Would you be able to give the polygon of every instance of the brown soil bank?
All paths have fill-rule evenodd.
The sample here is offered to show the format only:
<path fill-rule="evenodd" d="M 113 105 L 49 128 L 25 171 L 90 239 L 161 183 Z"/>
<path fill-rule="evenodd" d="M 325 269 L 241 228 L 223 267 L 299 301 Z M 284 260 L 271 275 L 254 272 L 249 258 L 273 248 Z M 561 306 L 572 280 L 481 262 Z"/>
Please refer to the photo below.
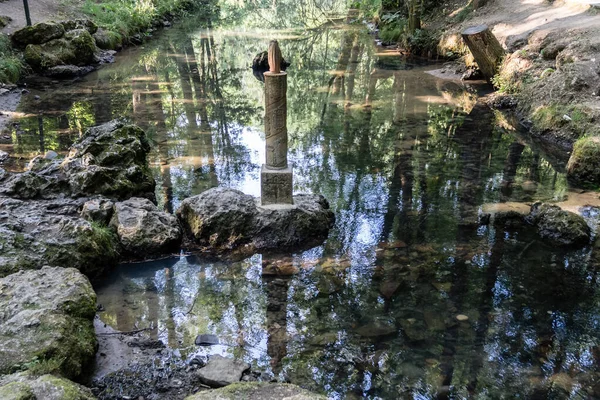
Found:
<path fill-rule="evenodd" d="M 462 23 L 447 26 L 439 46 L 441 55 L 451 52 L 468 53 L 460 39 L 460 32 L 469 26 L 487 24 L 506 50 L 507 54 L 493 82 L 498 90 L 491 102 L 495 107 L 512 108 L 521 116 L 522 123 L 531 130 L 532 135 L 570 151 L 577 140 L 584 142 L 576 146 L 569 164 L 569 180 L 576 186 L 597 188 L 600 184 L 600 178 L 586 171 L 600 169 L 600 145 L 598 140 L 588 139 L 600 135 L 600 9 L 587 0 L 549 1 L 545 0 L 489 0 L 485 6 L 471 12 Z M 466 55 L 466 63 L 471 62 Z"/>

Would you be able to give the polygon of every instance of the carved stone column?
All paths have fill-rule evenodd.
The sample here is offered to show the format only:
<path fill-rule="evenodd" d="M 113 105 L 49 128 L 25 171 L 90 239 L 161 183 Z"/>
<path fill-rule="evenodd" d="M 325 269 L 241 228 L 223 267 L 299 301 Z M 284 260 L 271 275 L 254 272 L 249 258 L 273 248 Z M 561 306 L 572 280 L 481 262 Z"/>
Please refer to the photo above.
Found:
<path fill-rule="evenodd" d="M 288 144 L 287 127 L 287 74 L 281 71 L 281 64 L 282 58 L 280 49 L 277 41 L 271 41 L 268 52 L 269 71 L 264 73 L 265 83 L 265 113 L 266 161 L 261 170 L 261 205 L 278 204 L 293 204 L 292 168 L 288 166 L 287 157 Z"/>

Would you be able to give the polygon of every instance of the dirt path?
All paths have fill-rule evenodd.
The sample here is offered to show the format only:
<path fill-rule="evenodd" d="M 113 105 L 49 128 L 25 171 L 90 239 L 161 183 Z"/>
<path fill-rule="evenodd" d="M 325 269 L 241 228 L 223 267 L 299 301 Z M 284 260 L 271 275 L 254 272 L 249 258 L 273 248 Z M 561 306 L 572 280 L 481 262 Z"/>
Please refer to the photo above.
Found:
<path fill-rule="evenodd" d="M 66 19 L 72 15 L 73 5 L 69 5 L 66 1 L 56 0 L 31 0 L 28 1 L 31 18 L 33 24 L 50 20 L 59 20 Z M 9 34 L 25 26 L 26 22 L 23 4 L 23 0 L 8 0 L 4 2 L 0 2 L 0 16 L 9 16 L 12 20 L 7 26 L 0 30 L 1 32 Z"/>
<path fill-rule="evenodd" d="M 485 24 L 493 28 L 493 32 L 502 43 L 510 46 L 513 41 L 521 37 L 527 37 L 534 32 L 541 38 L 553 31 L 576 32 L 596 37 L 600 36 L 600 12 L 590 12 L 590 0 L 577 1 L 573 0 L 565 1 L 557 0 L 553 5 L 549 5 L 545 0 L 491 0 L 489 4 L 478 10 L 474 11 L 471 18 L 456 27 L 461 30 L 469 26 Z"/>

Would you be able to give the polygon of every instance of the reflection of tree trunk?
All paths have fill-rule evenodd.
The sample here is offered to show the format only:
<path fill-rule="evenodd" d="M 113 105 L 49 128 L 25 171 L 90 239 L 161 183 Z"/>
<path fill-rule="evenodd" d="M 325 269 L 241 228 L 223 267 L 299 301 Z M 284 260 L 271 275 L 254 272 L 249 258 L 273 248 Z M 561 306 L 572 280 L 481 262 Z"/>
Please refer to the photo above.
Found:
<path fill-rule="evenodd" d="M 478 206 L 482 193 L 482 187 L 481 183 L 482 167 L 485 163 L 491 141 L 493 114 L 489 108 L 477 103 L 461 127 L 456 128 L 454 139 L 460 147 L 460 153 L 459 158 L 462 164 L 461 179 L 458 194 L 458 201 L 461 224 L 471 224 L 477 222 Z"/>
<path fill-rule="evenodd" d="M 346 107 L 350 106 L 352 102 L 352 98 L 354 90 L 356 70 L 358 65 L 358 61 L 359 57 L 362 52 L 363 47 L 360 43 L 359 36 L 355 35 L 354 41 L 350 58 L 350 62 L 347 75 L 348 75 L 347 89 L 345 97 L 345 105 Z"/>
<path fill-rule="evenodd" d="M 159 80 L 155 70 L 150 76 L 153 78 L 148 83 L 149 92 L 147 104 L 147 112 L 149 119 L 155 122 L 155 138 L 157 143 L 162 182 L 162 187 L 165 203 L 164 205 L 165 211 L 173 213 L 173 192 L 171 180 L 168 137 L 167 134 L 168 129 L 166 125 L 164 111 L 162 105 L 162 96 L 159 84 Z"/>
<path fill-rule="evenodd" d="M 176 296 L 175 285 L 174 272 L 172 268 L 164 268 L 165 280 L 165 296 L 166 320 L 167 334 L 168 346 L 172 348 L 176 348 L 178 346 L 176 333 L 176 329 L 175 322 L 173 317 L 175 304 L 175 294 Z"/>
<path fill-rule="evenodd" d="M 143 77 L 139 78 L 134 77 L 131 82 L 132 88 L 132 93 L 133 115 L 134 122 L 142 128 L 142 129 L 147 130 L 148 126 L 147 112 L 146 101 L 146 83 Z"/>
<path fill-rule="evenodd" d="M 289 283 L 289 279 L 267 277 L 263 277 L 263 282 L 266 287 L 267 301 L 267 310 L 266 314 L 267 320 L 268 337 L 267 344 L 267 353 L 271 358 L 270 362 L 273 373 L 277 375 L 281 372 L 282 366 L 282 359 L 287 355 L 287 344 L 288 340 L 287 331 L 287 303 Z"/>
<path fill-rule="evenodd" d="M 501 192 L 506 198 L 510 197 L 512 193 L 512 188 L 522 153 L 526 147 L 518 142 L 513 142 L 509 147 L 508 155 L 503 173 L 503 178 L 501 186 Z"/>
<path fill-rule="evenodd" d="M 538 182 L 539 180 L 540 175 L 539 171 L 540 165 L 540 156 L 539 152 L 535 152 L 533 155 L 529 171 L 529 179 L 535 182 Z"/>
<path fill-rule="evenodd" d="M 112 118 L 111 97 L 109 88 L 103 83 L 105 82 L 100 82 L 100 87 L 93 89 L 94 96 L 92 101 L 93 105 L 95 120 L 95 124 L 102 124 L 111 120 Z"/>
<path fill-rule="evenodd" d="M 332 94 L 335 98 L 342 93 L 346 70 L 350 59 L 351 53 L 353 46 L 353 38 L 357 34 L 352 34 L 347 31 L 342 35 L 341 44 L 341 48 L 335 70 L 335 77 L 334 75 Z"/>
<path fill-rule="evenodd" d="M 187 55 L 185 50 L 171 48 L 173 52 L 172 58 L 176 65 L 179 75 L 183 96 L 184 108 L 189 127 L 194 130 L 197 126 L 192 87 L 191 82 L 191 75 L 190 67 L 187 60 Z"/>
<path fill-rule="evenodd" d="M 40 153 L 44 154 L 45 153 L 44 134 L 43 119 L 41 115 L 42 114 L 38 114 L 38 123 L 39 135 Z"/>
<path fill-rule="evenodd" d="M 477 322 L 475 330 L 475 339 L 474 343 L 476 347 L 472 353 L 476 355 L 471 364 L 471 375 L 472 380 L 469 386 L 476 390 L 478 376 L 484 365 L 485 347 L 488 328 L 491 320 L 490 314 L 493 310 L 494 290 L 497 281 L 498 271 L 501 264 L 505 249 L 505 244 L 502 232 L 498 230 L 493 246 L 490 252 L 489 261 L 485 275 L 486 276 L 484 289 L 481 296 L 481 300 L 479 304 L 479 319 Z"/>

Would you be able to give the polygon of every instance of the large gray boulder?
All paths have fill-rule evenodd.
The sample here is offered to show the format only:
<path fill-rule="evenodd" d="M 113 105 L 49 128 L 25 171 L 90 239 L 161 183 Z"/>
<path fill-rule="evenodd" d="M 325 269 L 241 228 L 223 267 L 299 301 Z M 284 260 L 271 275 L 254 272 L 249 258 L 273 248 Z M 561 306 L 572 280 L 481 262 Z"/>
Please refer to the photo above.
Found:
<path fill-rule="evenodd" d="M 250 382 L 252 383 L 239 383 L 233 384 L 224 388 L 199 392 L 186 398 L 186 400 L 234 400 L 241 399 L 264 400 L 326 400 L 325 396 L 310 392 L 295 385 L 283 383 Z"/>
<path fill-rule="evenodd" d="M 176 217 L 171 214 L 161 211 L 150 200 L 143 198 L 132 198 L 125 201 L 116 203 L 110 225 L 116 232 L 122 247 L 128 255 L 142 259 L 162 254 L 178 252 L 182 238 L 182 232 Z"/>
<path fill-rule="evenodd" d="M 96 308 L 96 296 L 88 279 L 74 268 L 45 267 L 37 271 L 23 271 L 0 279 L 0 375 L 22 370 L 33 369 L 37 374 L 48 373 L 57 373 L 68 378 L 76 378 L 80 376 L 84 367 L 93 360 L 97 345 L 93 324 Z"/>
<path fill-rule="evenodd" d="M 77 268 L 83 273 L 91 277 L 97 276 L 107 269 L 116 265 L 118 261 L 118 242 L 113 232 L 105 227 L 85 220 L 78 215 L 83 201 L 70 199 L 26 201 L 0 196 L 0 277 L 22 270 L 38 269 L 45 265 Z"/>
<path fill-rule="evenodd" d="M 206 250 L 218 252 L 241 248 L 243 245 L 244 251 L 253 251 L 275 249 L 289 249 L 316 244 L 325 239 L 334 221 L 334 215 L 325 199 L 318 195 L 302 195 L 294 196 L 294 206 L 283 205 L 259 206 L 259 200 L 234 189 L 222 188 L 213 188 L 201 194 L 184 200 L 176 213 L 180 219 L 187 234 L 192 238 L 193 242 Z"/>
<path fill-rule="evenodd" d="M 63 378 L 48 374 L 40 376 L 25 372 L 0 377 L 0 399 L 5 400 L 94 400 L 95 398 L 90 389 L 78 384 Z"/>
<path fill-rule="evenodd" d="M 583 217 L 572 212 L 566 211 L 555 205 L 540 203 L 534 203 L 531 208 L 531 212 L 525 219 L 536 228 L 539 235 L 543 240 L 554 246 L 567 247 L 581 247 L 590 243 L 591 235 L 591 230 Z"/>
<path fill-rule="evenodd" d="M 213 387 L 223 387 L 240 381 L 244 372 L 250 369 L 250 365 L 244 361 L 230 358 L 226 358 L 219 355 L 213 355 L 210 358 L 206 366 L 200 369 L 196 372 L 198 379 L 204 384 Z"/>
<path fill-rule="evenodd" d="M 199 195 L 184 200 L 176 213 L 188 234 L 200 245 L 215 248 L 232 249 L 240 246 L 248 242 L 254 231 L 254 220 L 257 213 L 257 208 L 253 197 L 236 190 L 224 188 L 215 188 L 206 191 Z"/>
<path fill-rule="evenodd" d="M 93 37 L 87 29 L 77 29 L 66 32 L 61 38 L 51 40 L 40 44 L 30 44 L 25 48 L 24 57 L 26 62 L 35 70 L 40 71 L 61 65 L 71 65 L 82 66 L 96 63 L 96 54 L 98 51 Z"/>
<path fill-rule="evenodd" d="M 153 199 L 155 182 L 148 167 L 146 158 L 150 148 L 144 132 L 139 127 L 116 120 L 88 129 L 82 138 L 73 145 L 69 154 L 64 160 L 55 159 L 51 160 L 40 157 L 31 161 L 28 171 L 5 178 L 0 187 L 0 194 L 23 199 L 48 198 L 62 197 L 66 195 L 77 197 L 96 195 L 104 195 L 112 198 L 123 199 L 135 196 L 141 196 Z"/>

